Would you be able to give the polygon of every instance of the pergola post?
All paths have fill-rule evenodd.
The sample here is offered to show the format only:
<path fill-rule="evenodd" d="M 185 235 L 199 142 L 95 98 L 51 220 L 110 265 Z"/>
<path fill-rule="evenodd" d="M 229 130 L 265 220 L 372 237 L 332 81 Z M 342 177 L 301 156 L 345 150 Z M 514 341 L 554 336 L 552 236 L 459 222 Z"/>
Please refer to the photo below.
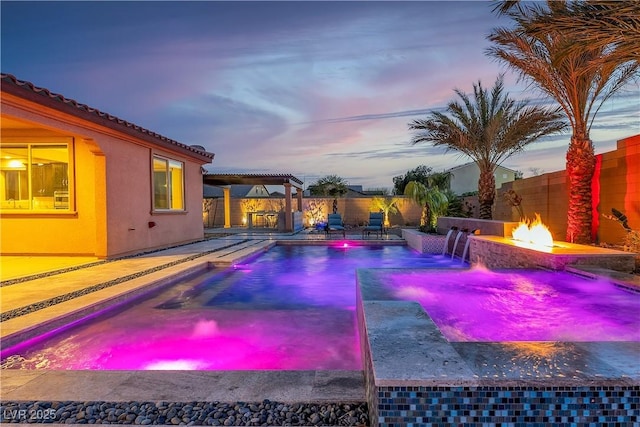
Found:
<path fill-rule="evenodd" d="M 287 182 L 288 183 L 284 183 L 285 195 L 285 231 L 289 232 L 293 232 L 292 213 L 292 195 L 291 184 Z"/>
<path fill-rule="evenodd" d="M 223 189 L 224 202 L 224 228 L 231 228 L 231 221 L 230 206 L 231 190 L 229 186 L 225 186 L 221 188 Z"/>
<path fill-rule="evenodd" d="M 303 192 L 302 188 L 298 187 L 296 187 L 297 193 L 297 211 L 302 212 L 303 210 Z"/>

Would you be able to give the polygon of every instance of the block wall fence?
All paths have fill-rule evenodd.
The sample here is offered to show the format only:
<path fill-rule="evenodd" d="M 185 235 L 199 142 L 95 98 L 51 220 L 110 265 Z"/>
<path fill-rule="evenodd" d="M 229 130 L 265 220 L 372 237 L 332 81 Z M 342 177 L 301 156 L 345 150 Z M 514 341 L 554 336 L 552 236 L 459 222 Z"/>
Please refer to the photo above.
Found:
<path fill-rule="evenodd" d="M 604 218 L 602 214 L 611 214 L 611 208 L 616 208 L 627 215 L 629 225 L 635 229 L 640 229 L 640 134 L 618 141 L 616 150 L 597 155 L 598 164 L 594 184 L 597 228 L 596 241 L 603 243 L 620 244 L 624 238 L 625 232 L 619 223 Z M 504 195 L 510 188 L 522 197 L 522 209 L 526 217 L 533 218 L 536 213 L 540 214 L 542 221 L 548 225 L 555 239 L 561 241 L 566 240 L 567 211 L 568 207 L 568 188 L 566 171 L 562 170 L 504 184 L 497 192 L 494 205 L 493 220 L 518 221 L 518 212 L 504 201 Z M 341 213 L 346 224 L 353 226 L 361 225 L 368 220 L 371 204 L 371 197 L 338 198 L 338 212 Z M 284 199 L 252 199 L 232 198 L 231 203 L 231 225 L 241 227 L 243 214 L 248 203 L 253 203 L 260 210 L 279 210 L 284 204 Z M 400 204 L 398 213 L 388 215 L 391 226 L 416 226 L 419 222 L 422 209 L 408 198 L 400 197 L 404 201 Z M 204 201 L 203 219 L 205 228 L 222 227 L 224 223 L 223 199 L 209 199 Z M 307 226 L 307 210 L 312 200 L 322 207 L 324 219 L 331 210 L 333 198 L 303 198 L 304 221 Z M 469 197 L 464 200 L 477 208 L 477 197 Z M 297 203 L 294 199 L 294 210 Z"/>
<path fill-rule="evenodd" d="M 338 198 L 338 211 L 342 216 L 346 225 L 355 226 L 363 225 L 370 218 L 368 213 L 372 211 L 372 197 L 359 197 L 357 198 Z M 284 206 L 284 199 L 272 198 L 231 198 L 231 226 L 242 226 L 244 213 L 248 210 L 246 206 L 252 203 L 259 210 L 280 210 L 280 205 Z M 392 196 L 401 199 L 398 213 L 389 215 L 390 224 L 400 226 L 417 226 L 421 215 L 421 208 L 406 197 Z M 205 228 L 224 226 L 224 215 L 223 198 L 205 200 L 203 219 Z M 326 221 L 327 214 L 332 212 L 333 198 L 319 197 L 304 197 L 303 202 L 303 214 L 304 226 L 308 225 L 310 203 L 318 206 L 321 213 L 319 217 Z M 294 198 L 293 209 L 297 208 L 297 202 Z"/>
<path fill-rule="evenodd" d="M 618 244 L 624 240 L 625 232 L 619 223 L 605 218 L 603 214 L 610 215 L 612 207 L 622 212 L 628 217 L 628 225 L 634 229 L 640 229 L 640 134 L 618 141 L 616 150 L 597 155 L 596 173 L 592 184 L 595 208 L 594 219 L 597 227 L 596 242 Z M 535 213 L 539 213 L 543 222 L 548 225 L 555 240 L 568 240 L 566 234 L 568 202 L 568 178 L 564 170 L 503 184 L 497 192 L 493 218 L 499 220 L 515 221 L 519 220 L 517 210 L 504 202 L 503 194 L 511 188 L 522 197 L 522 209 L 526 217 L 533 218 Z"/>

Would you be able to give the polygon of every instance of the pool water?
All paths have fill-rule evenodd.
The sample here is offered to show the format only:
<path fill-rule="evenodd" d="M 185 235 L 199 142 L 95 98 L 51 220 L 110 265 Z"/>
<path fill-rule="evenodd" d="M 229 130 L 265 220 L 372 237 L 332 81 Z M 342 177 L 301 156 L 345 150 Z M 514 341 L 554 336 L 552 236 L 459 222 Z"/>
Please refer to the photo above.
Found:
<path fill-rule="evenodd" d="M 375 275 L 384 290 L 377 298 L 384 299 L 388 298 L 419 302 L 446 338 L 450 341 L 475 341 L 490 342 L 523 341 L 593 342 L 602 341 L 640 341 L 640 294 L 622 289 L 607 281 L 583 278 L 569 273 L 540 270 L 505 270 L 491 271 L 480 269 L 457 271 L 376 271 Z"/>
<path fill-rule="evenodd" d="M 423 255 L 403 246 L 276 246 L 253 260 L 222 271 L 215 270 L 156 292 L 144 300 L 112 310 L 93 320 L 89 320 L 50 338 L 24 348 L 3 349 L 2 369 L 80 369 L 113 370 L 175 369 L 202 370 L 242 370 L 265 369 L 300 370 L 361 370 L 361 363 L 356 318 L 355 269 L 360 268 L 420 268 L 463 267 L 460 261 L 441 256 Z"/>

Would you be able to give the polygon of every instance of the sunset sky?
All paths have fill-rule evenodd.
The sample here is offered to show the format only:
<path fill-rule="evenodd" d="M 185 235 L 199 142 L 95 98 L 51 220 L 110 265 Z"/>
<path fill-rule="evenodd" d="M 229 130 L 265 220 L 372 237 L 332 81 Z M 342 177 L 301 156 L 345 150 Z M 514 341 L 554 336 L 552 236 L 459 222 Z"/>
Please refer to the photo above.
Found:
<path fill-rule="evenodd" d="M 5 72 L 183 143 L 201 145 L 216 155 L 213 164 L 206 168 L 212 172 L 263 173 L 292 173 L 308 185 L 323 175 L 337 174 L 356 186 L 392 188 L 392 177 L 424 164 L 440 171 L 470 161 L 464 157 L 425 145 L 412 146 L 408 123 L 455 100 L 454 88 L 470 92 L 475 81 L 490 87 L 502 71 L 511 97 L 544 101 L 536 90 L 518 82 L 515 74 L 485 54 L 491 29 L 510 22 L 495 15 L 489 2 L 127 2 L 1 2 L 1 70 Z M 590 132 L 598 153 L 614 150 L 616 140 L 640 133 L 640 87 L 634 82 L 603 105 Z M 564 169 L 569 133 L 542 139 L 524 153 L 506 160 L 503 166 L 522 171 L 525 176 Z"/>

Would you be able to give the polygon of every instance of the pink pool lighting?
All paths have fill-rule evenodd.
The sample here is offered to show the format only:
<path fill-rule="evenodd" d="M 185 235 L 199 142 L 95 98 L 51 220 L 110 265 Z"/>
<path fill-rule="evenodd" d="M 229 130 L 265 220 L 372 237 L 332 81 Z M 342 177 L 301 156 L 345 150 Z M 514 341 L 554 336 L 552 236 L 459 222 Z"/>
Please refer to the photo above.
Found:
<path fill-rule="evenodd" d="M 259 257 L 235 265 L 225 271 L 211 271 L 202 276 L 178 283 L 149 295 L 143 300 L 125 304 L 105 313 L 95 313 L 91 319 L 82 319 L 77 324 L 9 349 L 2 348 L 2 369 L 19 369 L 164 370 L 362 370 L 355 310 L 356 299 L 355 274 L 357 268 L 418 266 L 427 267 L 452 266 L 452 261 L 443 257 L 428 257 L 403 247 L 376 247 L 354 246 L 345 241 L 337 245 L 310 247 L 276 246 Z"/>
<path fill-rule="evenodd" d="M 303 370 L 311 368 L 323 370 L 356 370 L 361 368 L 357 343 L 357 332 L 352 328 L 354 308 L 283 309 L 247 310 L 216 308 L 190 308 L 186 310 L 159 310 L 150 305 L 159 302 L 153 298 L 133 313 L 110 317 L 102 322 L 91 323 L 71 332 L 62 340 L 55 339 L 37 350 L 7 357 L 2 363 L 3 368 L 20 365 L 24 369 L 157 370 Z M 304 330 L 304 337 L 301 342 L 300 330 Z M 162 327 L 153 328 L 154 324 Z"/>
<path fill-rule="evenodd" d="M 494 271 L 475 269 L 460 272 L 440 271 L 418 271 L 381 273 L 379 278 L 391 298 L 419 302 L 449 341 L 480 341 L 493 342 L 516 341 L 640 341 L 640 294 L 619 288 L 609 282 L 587 279 L 563 272 L 552 272 L 540 270 L 528 270 Z"/>

